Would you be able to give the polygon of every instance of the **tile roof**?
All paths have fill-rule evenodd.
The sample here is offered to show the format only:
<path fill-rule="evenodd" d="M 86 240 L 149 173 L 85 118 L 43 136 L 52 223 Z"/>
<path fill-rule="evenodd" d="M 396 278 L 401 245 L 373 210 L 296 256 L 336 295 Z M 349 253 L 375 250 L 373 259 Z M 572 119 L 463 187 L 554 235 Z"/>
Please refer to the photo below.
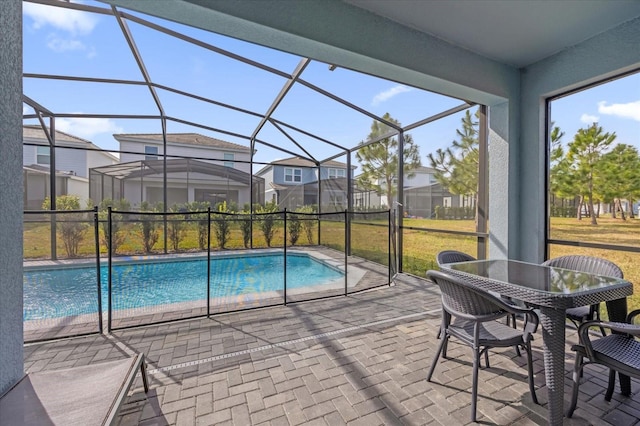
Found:
<path fill-rule="evenodd" d="M 250 151 L 249 147 L 213 138 L 195 133 L 167 133 L 167 142 L 191 145 L 216 147 L 217 148 L 245 151 Z M 119 141 L 123 139 L 140 139 L 159 142 L 162 142 L 162 133 L 156 133 L 154 134 L 116 134 L 112 135 Z"/>
<path fill-rule="evenodd" d="M 38 139 L 47 139 L 41 126 L 39 125 L 23 125 L 23 139 L 29 138 Z M 87 144 L 92 144 L 92 142 L 60 131 L 56 129 L 55 134 L 56 142 L 77 142 Z"/>

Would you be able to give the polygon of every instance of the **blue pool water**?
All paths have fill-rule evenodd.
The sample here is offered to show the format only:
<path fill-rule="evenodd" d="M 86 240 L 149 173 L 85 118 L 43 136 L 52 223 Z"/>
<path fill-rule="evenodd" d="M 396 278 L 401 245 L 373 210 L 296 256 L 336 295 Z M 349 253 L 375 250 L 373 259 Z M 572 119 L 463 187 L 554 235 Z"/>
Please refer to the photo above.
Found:
<path fill-rule="evenodd" d="M 154 262 L 114 264 L 112 268 L 112 304 L 114 310 L 136 308 L 190 301 L 203 300 L 204 307 L 207 293 L 207 266 L 205 259 Z M 97 312 L 96 266 L 24 271 L 24 305 L 23 320 L 54 318 L 93 313 Z M 237 256 L 211 259 L 211 297 L 213 298 L 280 290 L 284 289 L 284 255 L 269 255 Z M 318 285 L 344 277 L 343 273 L 304 254 L 287 254 L 287 289 Z M 105 264 L 101 269 L 103 313 L 107 308 L 107 268 Z"/>

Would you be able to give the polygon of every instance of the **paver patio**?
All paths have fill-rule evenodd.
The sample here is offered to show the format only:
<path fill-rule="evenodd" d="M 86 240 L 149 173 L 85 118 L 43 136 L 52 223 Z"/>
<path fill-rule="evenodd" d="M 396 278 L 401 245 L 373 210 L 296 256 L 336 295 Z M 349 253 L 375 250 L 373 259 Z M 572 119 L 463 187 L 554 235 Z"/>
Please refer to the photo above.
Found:
<path fill-rule="evenodd" d="M 428 281 L 407 275 L 399 275 L 394 286 L 342 297 L 117 331 L 110 335 L 98 335 L 25 345 L 25 370 L 34 371 L 89 364 L 124 357 L 133 351 L 144 352 L 147 357 L 151 390 L 145 398 L 140 378 L 121 413 L 120 425 L 212 425 L 287 424 L 323 425 L 468 424 L 470 415 L 471 350 L 451 340 L 449 358 L 438 365 L 433 382 L 426 382 L 425 376 L 437 347 L 436 337 L 440 319 L 440 301 L 438 289 Z M 478 404 L 478 422 L 488 424 L 545 424 L 546 408 L 531 403 L 526 380 L 525 357 L 517 357 L 513 348 L 491 351 L 491 368 L 481 370 Z M 609 404 L 603 400 L 608 375 L 601 367 L 586 368 L 577 411 L 565 424 L 624 425 L 640 424 L 639 382 L 632 380 L 633 397 L 626 398 L 617 393 Z M 540 335 L 533 343 L 537 392 L 541 404 L 547 403 Z M 566 400 L 570 398 L 570 373 L 573 363 L 570 347 L 576 340 L 576 331 L 567 328 Z"/>

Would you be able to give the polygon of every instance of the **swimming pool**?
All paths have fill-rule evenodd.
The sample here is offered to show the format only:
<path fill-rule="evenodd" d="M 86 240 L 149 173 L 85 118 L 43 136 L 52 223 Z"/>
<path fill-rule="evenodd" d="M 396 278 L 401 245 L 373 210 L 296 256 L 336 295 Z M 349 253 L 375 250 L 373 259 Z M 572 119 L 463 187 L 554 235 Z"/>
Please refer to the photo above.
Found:
<path fill-rule="evenodd" d="M 207 293 L 207 258 L 185 259 L 140 262 L 114 263 L 112 267 L 112 305 L 114 310 L 128 309 L 202 300 L 204 306 Z M 64 267 L 52 269 L 25 270 L 23 279 L 24 289 L 23 321 L 97 313 L 96 266 L 82 267 Z M 243 255 L 211 258 L 211 298 L 284 290 L 284 256 L 280 254 Z M 344 278 L 343 272 L 306 254 L 293 254 L 287 253 L 287 289 L 324 285 Z M 103 264 L 101 271 L 103 313 L 107 308 L 108 268 Z"/>

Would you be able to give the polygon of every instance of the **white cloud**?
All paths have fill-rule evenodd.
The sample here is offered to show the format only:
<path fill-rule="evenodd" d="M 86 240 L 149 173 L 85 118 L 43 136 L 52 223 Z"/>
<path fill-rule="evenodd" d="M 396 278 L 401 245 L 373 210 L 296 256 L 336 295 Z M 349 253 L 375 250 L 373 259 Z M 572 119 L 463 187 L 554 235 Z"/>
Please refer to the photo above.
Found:
<path fill-rule="evenodd" d="M 636 121 L 640 121 L 640 100 L 636 101 L 622 104 L 613 104 L 607 105 L 607 102 L 605 101 L 598 102 L 598 112 L 602 114 L 618 116 L 618 117 L 631 119 Z"/>
<path fill-rule="evenodd" d="M 57 34 L 53 33 L 47 37 L 47 46 L 52 50 L 59 53 L 70 51 L 79 50 L 87 50 L 85 44 L 78 40 L 61 38 Z"/>
<path fill-rule="evenodd" d="M 402 93 L 411 91 L 411 88 L 403 85 L 397 85 L 385 91 L 379 93 L 375 95 L 372 101 L 372 105 L 376 106 L 384 102 L 397 95 Z"/>
<path fill-rule="evenodd" d="M 583 123 L 589 125 L 599 122 L 599 117 L 594 115 L 590 115 L 585 113 L 581 115 L 580 120 Z"/>
<path fill-rule="evenodd" d="M 56 121 L 56 129 L 69 134 L 83 138 L 89 139 L 98 134 L 105 133 L 122 133 L 123 129 L 115 124 L 112 120 L 100 118 L 58 118 Z"/>
<path fill-rule="evenodd" d="M 93 14 L 77 10 L 58 7 L 54 7 L 33 3 L 25 2 L 23 5 L 23 13 L 28 16 L 33 20 L 33 28 L 37 30 L 49 25 L 57 29 L 68 32 L 74 35 L 79 34 L 90 34 L 99 20 Z"/>

